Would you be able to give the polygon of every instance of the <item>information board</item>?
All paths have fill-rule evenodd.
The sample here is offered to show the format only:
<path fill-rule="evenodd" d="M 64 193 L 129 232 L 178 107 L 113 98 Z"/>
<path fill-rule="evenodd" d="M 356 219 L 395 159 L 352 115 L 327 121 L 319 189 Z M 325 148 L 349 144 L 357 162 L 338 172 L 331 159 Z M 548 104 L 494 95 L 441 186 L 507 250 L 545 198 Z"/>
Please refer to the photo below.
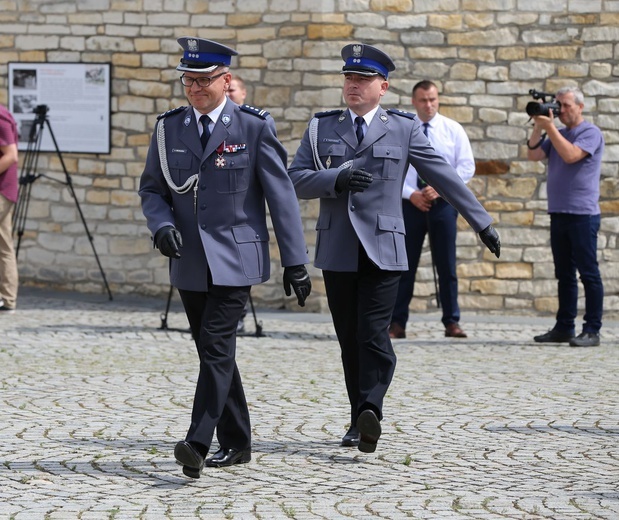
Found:
<path fill-rule="evenodd" d="M 45 113 L 46 120 L 40 133 L 40 151 L 56 151 L 52 133 L 61 152 L 110 154 L 110 102 L 111 96 L 110 63 L 23 63 L 9 62 L 8 67 L 8 90 L 9 109 L 17 122 L 20 135 L 18 148 L 25 151 L 33 137 L 31 130 L 38 114 Z"/>

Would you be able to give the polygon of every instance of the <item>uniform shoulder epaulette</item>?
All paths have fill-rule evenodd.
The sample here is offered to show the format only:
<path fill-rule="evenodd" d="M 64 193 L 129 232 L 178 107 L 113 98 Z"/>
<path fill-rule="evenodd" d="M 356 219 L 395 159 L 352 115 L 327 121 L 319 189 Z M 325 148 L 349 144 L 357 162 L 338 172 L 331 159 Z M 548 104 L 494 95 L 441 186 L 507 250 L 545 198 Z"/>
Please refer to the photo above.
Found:
<path fill-rule="evenodd" d="M 169 110 L 157 116 L 157 120 L 164 118 L 184 110 L 188 107 L 186 106 L 181 106 Z"/>
<path fill-rule="evenodd" d="M 397 115 L 411 119 L 416 119 L 417 116 L 413 113 L 398 109 L 394 109 L 392 108 L 387 110 L 388 113 Z"/>
<path fill-rule="evenodd" d="M 334 110 L 319 112 L 315 114 L 314 113 L 314 117 L 320 118 L 322 117 L 341 114 L 344 111 L 340 109 L 338 110 Z"/>
<path fill-rule="evenodd" d="M 269 114 L 269 112 L 259 108 L 251 106 L 252 105 L 242 104 L 244 105 L 240 105 L 240 109 L 248 113 L 261 117 L 262 119 L 266 119 Z"/>

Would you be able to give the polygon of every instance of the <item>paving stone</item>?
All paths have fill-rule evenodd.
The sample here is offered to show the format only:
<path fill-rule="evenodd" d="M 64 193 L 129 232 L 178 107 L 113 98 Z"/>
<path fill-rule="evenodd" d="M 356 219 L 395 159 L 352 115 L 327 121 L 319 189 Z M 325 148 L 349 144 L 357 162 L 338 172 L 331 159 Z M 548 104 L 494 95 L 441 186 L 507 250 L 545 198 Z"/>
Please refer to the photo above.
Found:
<path fill-rule="evenodd" d="M 600 348 L 582 349 L 533 343 L 532 337 L 552 327 L 552 318 L 465 313 L 462 320 L 468 339 L 445 339 L 438 313 L 412 316 L 407 339 L 393 341 L 399 362 L 384 408 L 383 434 L 374 455 L 338 446 L 347 428 L 348 409 L 337 342 L 329 315 L 257 310 L 265 337 L 255 337 L 253 320 L 247 320 L 248 334 L 239 338 L 237 358 L 250 407 L 253 431 L 252 463 L 225 469 L 206 469 L 199 480 L 186 479 L 173 459 L 173 446 L 187 430 L 197 370 L 197 356 L 178 302 L 173 303 L 166 330 L 160 328 L 165 302 L 139 297 L 108 301 L 104 296 L 29 290 L 21 292 L 17 313 L 0 317 L 0 396 L 0 518 L 35 520 L 145 519 L 451 519 L 574 519 L 619 517 L 619 453 L 618 322 L 604 322 Z"/>

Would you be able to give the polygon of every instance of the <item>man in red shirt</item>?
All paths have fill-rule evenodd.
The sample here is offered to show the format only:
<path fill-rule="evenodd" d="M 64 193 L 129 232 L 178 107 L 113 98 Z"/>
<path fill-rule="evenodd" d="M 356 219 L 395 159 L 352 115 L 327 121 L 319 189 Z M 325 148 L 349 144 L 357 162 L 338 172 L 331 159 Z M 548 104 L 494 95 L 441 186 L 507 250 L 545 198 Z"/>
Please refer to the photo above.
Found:
<path fill-rule="evenodd" d="M 13 313 L 16 305 L 18 282 L 17 262 L 13 245 L 12 228 L 12 216 L 18 194 L 18 136 L 17 125 L 13 117 L 5 106 L 0 105 L 0 313 Z"/>

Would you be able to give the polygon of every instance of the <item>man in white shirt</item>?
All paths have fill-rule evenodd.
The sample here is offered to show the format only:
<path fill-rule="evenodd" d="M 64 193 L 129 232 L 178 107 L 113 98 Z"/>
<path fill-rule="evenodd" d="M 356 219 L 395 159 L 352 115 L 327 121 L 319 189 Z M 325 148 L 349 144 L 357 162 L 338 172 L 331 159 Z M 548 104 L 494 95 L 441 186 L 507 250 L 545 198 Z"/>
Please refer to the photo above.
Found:
<path fill-rule="evenodd" d="M 239 105 L 244 105 L 247 94 L 247 91 L 244 80 L 240 76 L 233 74 L 230 82 L 230 86 L 226 92 L 226 94 L 231 100 Z"/>
<path fill-rule="evenodd" d="M 460 311 L 457 299 L 458 293 L 458 282 L 456 272 L 456 224 L 458 212 L 418 175 L 414 167 L 409 166 L 402 194 L 403 211 L 406 233 L 406 250 L 410 269 L 403 273 L 399 285 L 398 294 L 389 331 L 391 338 L 404 338 L 409 312 L 409 305 L 413 294 L 415 277 L 425 237 L 428 233 L 433 262 L 438 273 L 439 289 L 439 299 L 442 309 L 442 321 L 445 326 L 445 336 L 463 338 L 467 336 L 459 325 Z M 469 140 L 462 126 L 455 121 L 439 114 L 439 98 L 437 86 L 432 81 L 422 80 L 413 87 L 412 101 L 429 141 L 436 150 L 456 171 L 465 184 L 474 176 L 475 164 Z"/>

